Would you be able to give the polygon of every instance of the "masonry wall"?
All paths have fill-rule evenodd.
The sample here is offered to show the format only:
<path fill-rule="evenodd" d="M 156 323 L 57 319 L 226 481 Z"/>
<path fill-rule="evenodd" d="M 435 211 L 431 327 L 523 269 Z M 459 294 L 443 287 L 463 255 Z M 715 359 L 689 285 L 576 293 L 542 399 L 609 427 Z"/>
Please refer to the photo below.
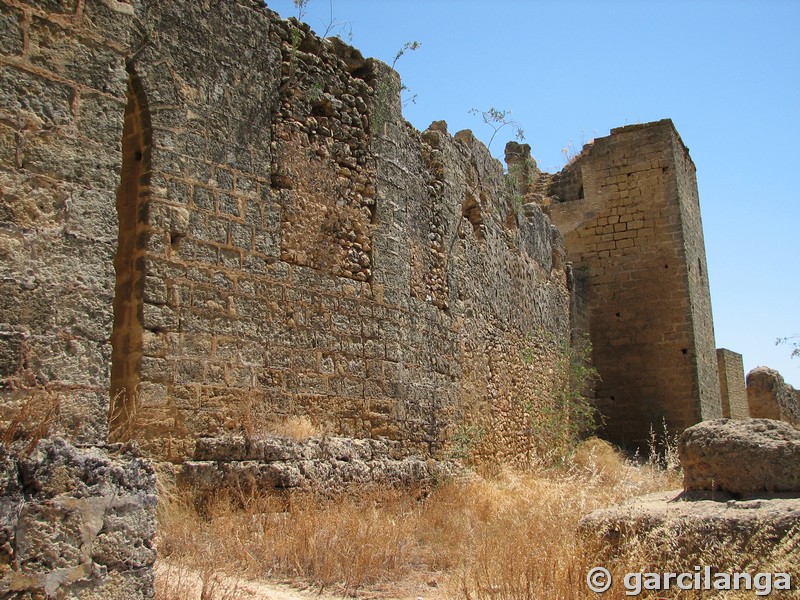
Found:
<path fill-rule="evenodd" d="M 693 164 L 670 120 L 615 129 L 608 137 L 597 139 L 553 179 L 549 192 L 555 201 L 549 208 L 551 218 L 564 234 L 568 260 L 589 279 L 586 300 L 594 361 L 601 378 L 596 391 L 596 403 L 606 420 L 605 433 L 619 444 L 642 445 L 652 424 L 657 430 L 663 418 L 671 431 L 678 431 L 703 419 L 721 416 L 713 329 L 702 231 Z"/>
<path fill-rule="evenodd" d="M 53 431 L 85 444 L 106 441 L 115 277 L 114 264 L 118 232 L 115 193 L 120 182 L 121 148 L 128 79 L 124 61 L 132 46 L 133 7 L 123 3 L 85 2 L 50 2 L 3 0 L 0 4 L 0 223 L 0 355 L 0 420 L 6 421 L 27 405 L 24 427 L 34 430 L 49 422 Z"/>
<path fill-rule="evenodd" d="M 451 137 L 443 124 L 420 135 L 401 119 L 397 74 L 339 42 L 321 42 L 303 26 L 281 21 L 267 11 L 243 4 L 221 3 L 209 11 L 189 3 L 146 3 L 142 17 L 149 41 L 131 64 L 146 98 L 153 128 L 143 312 L 143 346 L 136 423 L 151 451 L 176 461 L 192 454 L 195 437 L 237 432 L 255 435 L 293 415 L 305 416 L 321 431 L 356 437 L 383 436 L 404 442 L 405 451 L 438 455 L 461 425 L 474 422 L 476 452 L 517 459 L 532 448 L 527 397 L 535 408 L 547 400 L 557 353 L 552 340 L 562 339 L 567 326 L 567 294 L 563 270 L 553 267 L 552 255 L 560 251 L 561 237 L 539 210 L 509 218 L 502 168 L 472 136 Z M 210 45 L 202 30 L 239 32 Z M 523 360 L 524 349 L 539 360 Z"/>
<path fill-rule="evenodd" d="M 178 461 L 193 455 L 196 437 L 231 433 L 252 436 L 280 425 L 288 416 L 303 416 L 321 432 L 358 437 L 386 437 L 400 442 L 405 452 L 438 455 L 453 452 L 453 440 L 479 454 L 522 461 L 547 440 L 534 435 L 533 423 L 547 411 L 568 326 L 569 301 L 560 234 L 535 204 L 514 201 L 500 164 L 468 131 L 451 136 L 443 122 L 420 134 L 402 120 L 397 73 L 338 41 L 321 41 L 302 24 L 283 21 L 256 1 L 179 1 L 39 3 L 2 0 L 2 90 L 3 265 L 2 328 L 3 408 L 17 411 L 32 388 L 59 392 L 63 433 L 70 439 L 92 443 L 137 438 L 151 455 Z"/>
<path fill-rule="evenodd" d="M 668 121 L 664 126 L 670 129 L 678 199 L 680 211 L 679 218 L 682 236 L 684 259 L 688 284 L 689 317 L 692 329 L 690 335 L 692 350 L 690 354 L 695 378 L 692 397 L 699 400 L 700 419 L 716 418 L 722 416 L 712 310 L 702 222 L 697 185 L 695 165 L 672 123 Z M 672 236 L 673 244 L 677 240 Z"/>
<path fill-rule="evenodd" d="M 750 419 L 747 391 L 744 374 L 742 355 L 720 347 L 717 351 L 717 360 L 719 372 L 720 391 L 722 406 L 722 416 L 726 418 L 741 419 Z"/>

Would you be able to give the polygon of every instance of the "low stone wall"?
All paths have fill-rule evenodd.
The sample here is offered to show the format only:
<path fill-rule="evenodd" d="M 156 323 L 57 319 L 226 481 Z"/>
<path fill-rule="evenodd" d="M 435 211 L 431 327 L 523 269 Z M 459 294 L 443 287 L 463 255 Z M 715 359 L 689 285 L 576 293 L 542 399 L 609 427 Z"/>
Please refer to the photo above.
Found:
<path fill-rule="evenodd" d="M 119 449 L 77 448 L 60 438 L 40 441 L 29 455 L 16 454 L 0 446 L 0 595 L 4 598 L 64 598 L 136 600 L 154 597 L 153 579 L 156 491 L 154 471 L 146 461 Z"/>
<path fill-rule="evenodd" d="M 178 476 L 178 483 L 192 488 L 202 496 L 227 487 L 247 491 L 281 491 L 286 490 L 335 492 L 356 484 L 360 488 L 371 485 L 403 487 L 425 487 L 451 477 L 463 476 L 468 472 L 455 462 L 447 460 L 440 461 L 412 456 L 402 456 L 402 443 L 385 440 L 336 437 L 317 438 L 300 441 L 277 437 L 249 440 L 243 437 L 233 436 L 216 438 L 202 438 L 198 440 L 195 453 L 196 460 L 184 462 Z"/>

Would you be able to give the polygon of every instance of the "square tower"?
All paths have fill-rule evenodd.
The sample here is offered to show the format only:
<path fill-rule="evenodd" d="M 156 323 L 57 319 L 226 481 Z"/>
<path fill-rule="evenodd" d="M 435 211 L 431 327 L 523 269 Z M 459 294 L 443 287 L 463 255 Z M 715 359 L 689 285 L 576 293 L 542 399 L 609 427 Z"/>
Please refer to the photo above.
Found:
<path fill-rule="evenodd" d="M 711 306 L 701 217 L 693 161 L 670 120 L 661 121 L 613 129 L 610 135 L 596 140 L 554 177 L 548 194 L 554 200 L 549 209 L 551 218 L 564 235 L 568 261 L 572 262 L 586 317 L 579 320 L 588 329 L 593 347 L 593 360 L 602 380 L 596 386 L 596 405 L 605 419 L 603 434 L 613 441 L 631 447 L 644 444 L 651 427 L 660 431 L 662 418 L 670 431 L 677 432 L 701 420 L 722 416 Z"/>

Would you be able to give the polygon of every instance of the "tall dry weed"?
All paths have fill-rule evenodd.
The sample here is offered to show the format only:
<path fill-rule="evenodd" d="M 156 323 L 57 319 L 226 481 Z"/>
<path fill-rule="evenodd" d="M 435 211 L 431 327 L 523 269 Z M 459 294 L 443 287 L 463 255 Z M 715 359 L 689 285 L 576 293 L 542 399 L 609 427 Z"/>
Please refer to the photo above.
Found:
<path fill-rule="evenodd" d="M 161 563 L 156 569 L 155 578 L 156 589 L 155 600 L 242 600 L 243 596 L 237 583 L 216 572 L 214 568 L 208 565 L 199 571 L 191 569 L 184 565 L 168 564 Z"/>
<path fill-rule="evenodd" d="M 291 439 L 297 441 L 305 441 L 320 434 L 319 430 L 308 417 L 302 416 L 289 416 L 279 422 L 269 425 L 266 432 L 267 434 Z"/>

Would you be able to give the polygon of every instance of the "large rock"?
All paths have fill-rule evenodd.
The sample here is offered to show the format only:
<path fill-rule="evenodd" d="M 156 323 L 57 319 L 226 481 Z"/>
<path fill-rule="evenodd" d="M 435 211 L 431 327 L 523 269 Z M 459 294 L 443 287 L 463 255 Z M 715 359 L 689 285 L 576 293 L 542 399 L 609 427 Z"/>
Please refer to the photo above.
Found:
<path fill-rule="evenodd" d="M 784 422 L 765 419 L 740 420 L 719 419 L 702 422 L 687 429 L 680 437 L 678 448 L 680 461 L 684 472 L 684 490 L 722 490 L 735 494 L 751 494 L 765 492 L 800 492 L 800 432 Z"/>
<path fill-rule="evenodd" d="M 718 419 L 703 422 L 686 429 L 679 439 L 678 452 L 684 475 L 684 491 L 663 492 L 631 499 L 618 506 L 597 510 L 582 519 L 579 530 L 586 538 L 600 541 L 603 547 L 617 550 L 650 548 L 665 561 L 679 556 L 686 560 L 729 561 L 731 556 L 756 554 L 763 555 L 765 549 L 781 548 L 787 552 L 789 564 L 796 564 L 800 538 L 800 432 L 784 422 L 764 419 L 742 420 Z"/>
<path fill-rule="evenodd" d="M 26 449 L 15 453 L 0 445 L 0 598 L 78 598 L 126 600 L 147 600 L 154 596 L 153 579 L 156 495 L 155 476 L 151 465 L 134 454 L 115 448 L 76 448 L 61 438 L 41 440 L 29 455 Z"/>

